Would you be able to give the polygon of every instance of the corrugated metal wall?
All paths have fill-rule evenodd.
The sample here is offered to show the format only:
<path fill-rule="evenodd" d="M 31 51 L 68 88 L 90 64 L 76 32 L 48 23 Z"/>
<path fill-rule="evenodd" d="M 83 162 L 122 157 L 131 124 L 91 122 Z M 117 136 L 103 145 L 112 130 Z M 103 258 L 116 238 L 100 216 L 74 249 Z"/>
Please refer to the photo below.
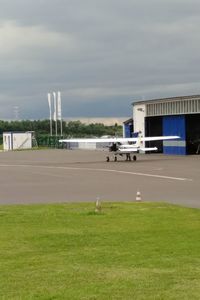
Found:
<path fill-rule="evenodd" d="M 184 114 L 179 116 L 164 116 L 163 119 L 163 134 L 164 136 L 173 135 L 177 135 L 181 137 L 181 138 L 177 140 L 165 141 L 163 143 L 163 153 L 166 154 L 185 155 L 186 155 L 186 131 L 185 118 Z"/>
<path fill-rule="evenodd" d="M 169 100 L 171 99 L 166 99 L 163 102 L 164 98 L 162 101 L 158 99 L 153 103 L 148 103 L 148 101 L 147 100 L 146 109 L 146 116 L 172 115 L 187 114 L 200 113 L 200 96 L 190 96 L 191 99 L 185 99 L 188 97 L 181 97 L 184 98 L 184 99 L 178 100 L 176 98 Z"/>

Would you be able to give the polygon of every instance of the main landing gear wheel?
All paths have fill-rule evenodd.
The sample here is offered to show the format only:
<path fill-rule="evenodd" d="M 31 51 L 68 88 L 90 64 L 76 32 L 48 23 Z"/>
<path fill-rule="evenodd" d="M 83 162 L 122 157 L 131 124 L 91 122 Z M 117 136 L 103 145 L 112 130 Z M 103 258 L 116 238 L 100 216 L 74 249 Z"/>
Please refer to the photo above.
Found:
<path fill-rule="evenodd" d="M 117 160 L 117 156 L 115 156 L 114 159 L 115 163 Z"/>
<path fill-rule="evenodd" d="M 131 161 L 131 156 L 128 152 L 126 155 L 126 161 Z"/>
<path fill-rule="evenodd" d="M 110 160 L 109 156 L 107 156 L 106 159 L 107 162 L 111 161 Z"/>
<path fill-rule="evenodd" d="M 133 161 L 136 161 L 137 159 L 136 155 L 133 156 Z"/>

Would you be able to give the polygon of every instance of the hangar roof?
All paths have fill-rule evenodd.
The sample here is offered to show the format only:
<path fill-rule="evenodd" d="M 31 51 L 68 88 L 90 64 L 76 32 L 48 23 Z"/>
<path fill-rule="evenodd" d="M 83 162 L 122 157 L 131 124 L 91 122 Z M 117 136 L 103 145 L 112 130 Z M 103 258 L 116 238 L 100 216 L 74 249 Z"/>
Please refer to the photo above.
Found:
<path fill-rule="evenodd" d="M 158 102 L 162 102 L 175 101 L 185 100 L 200 99 L 200 95 L 191 95 L 189 96 L 182 96 L 174 97 L 162 98 L 146 100 L 141 100 L 134 102 L 132 102 L 132 105 L 139 104 L 146 104 Z"/>
<path fill-rule="evenodd" d="M 126 124 L 133 123 L 133 118 L 129 118 L 129 119 L 124 121 L 123 124 Z"/>
<path fill-rule="evenodd" d="M 190 96 L 182 96 L 170 98 L 156 99 L 144 101 L 141 101 L 132 103 L 133 107 L 138 104 L 138 105 L 142 104 L 146 106 L 146 116 L 159 116 L 166 115 L 185 114 L 189 114 L 200 113 L 200 95 L 192 95 Z"/>

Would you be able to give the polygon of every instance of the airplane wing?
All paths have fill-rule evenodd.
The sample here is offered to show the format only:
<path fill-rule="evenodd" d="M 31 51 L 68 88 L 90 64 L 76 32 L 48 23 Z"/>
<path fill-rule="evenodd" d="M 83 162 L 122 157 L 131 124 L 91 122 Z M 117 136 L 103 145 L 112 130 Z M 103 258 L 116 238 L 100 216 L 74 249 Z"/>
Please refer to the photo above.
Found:
<path fill-rule="evenodd" d="M 156 137 L 147 137 L 123 138 L 118 137 L 108 138 L 80 138 L 64 139 L 60 139 L 59 142 L 62 143 L 78 143 L 82 142 L 87 143 L 123 143 L 127 142 L 148 141 L 152 141 L 167 140 L 178 139 L 181 137 L 177 136 L 158 136 Z"/>
<path fill-rule="evenodd" d="M 89 143 L 120 143 L 127 142 L 130 140 L 127 138 L 117 138 L 113 137 L 115 138 L 79 138 L 65 139 L 59 140 L 59 142 L 64 143 L 75 143 L 79 142 L 78 143 L 82 142 Z M 137 141 L 137 138 L 134 138 L 134 141 Z"/>
<path fill-rule="evenodd" d="M 147 152 L 148 151 L 156 151 L 159 149 L 156 147 L 147 147 L 149 148 L 145 147 L 135 147 L 130 148 L 120 148 L 117 150 L 121 153 L 132 153 L 140 151 L 140 150 L 143 151 Z"/>
<path fill-rule="evenodd" d="M 154 141 L 165 140 L 169 140 L 180 139 L 180 137 L 178 136 L 158 136 L 154 137 L 143 137 L 139 139 L 142 141 Z"/>

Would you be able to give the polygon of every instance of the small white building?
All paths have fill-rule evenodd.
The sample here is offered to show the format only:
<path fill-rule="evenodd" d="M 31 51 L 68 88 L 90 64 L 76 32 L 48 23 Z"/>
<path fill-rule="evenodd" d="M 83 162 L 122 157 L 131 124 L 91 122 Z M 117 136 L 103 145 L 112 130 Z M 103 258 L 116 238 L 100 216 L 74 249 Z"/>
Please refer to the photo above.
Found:
<path fill-rule="evenodd" d="M 31 149 L 32 147 L 33 132 L 4 132 L 3 135 L 3 148 L 5 151 L 21 149 Z"/>
<path fill-rule="evenodd" d="M 89 150 L 93 150 L 97 148 L 97 146 L 95 142 L 93 143 L 79 142 L 78 144 L 78 148 L 81 149 Z"/>

